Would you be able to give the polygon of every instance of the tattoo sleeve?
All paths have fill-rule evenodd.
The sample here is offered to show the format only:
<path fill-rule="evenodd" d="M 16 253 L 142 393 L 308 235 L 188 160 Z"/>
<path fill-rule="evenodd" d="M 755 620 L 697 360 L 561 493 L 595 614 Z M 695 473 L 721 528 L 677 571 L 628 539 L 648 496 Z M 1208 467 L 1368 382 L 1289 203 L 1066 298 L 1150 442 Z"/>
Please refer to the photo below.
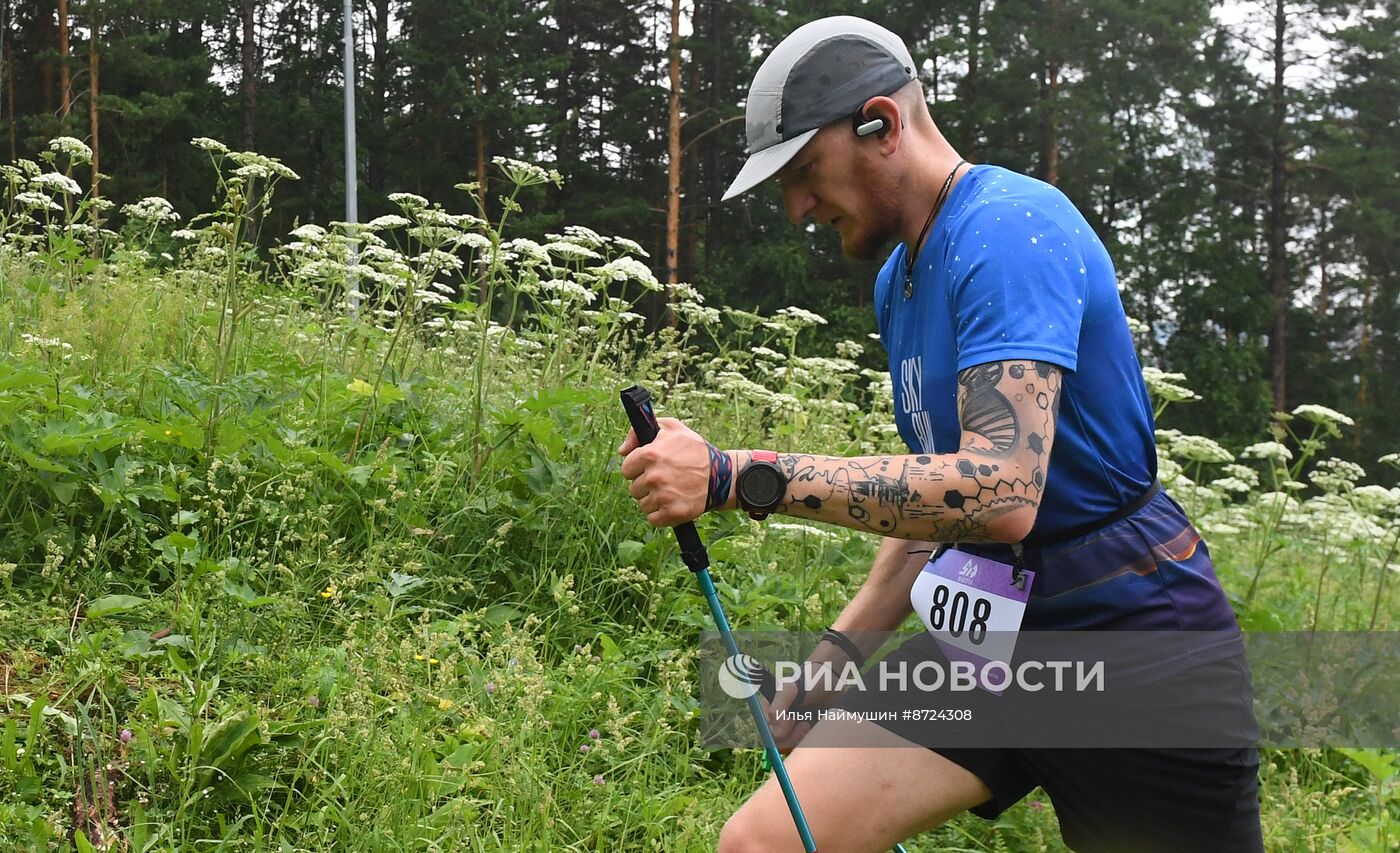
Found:
<path fill-rule="evenodd" d="M 1005 541 L 1017 539 L 1029 530 L 1042 499 L 1063 378 L 1060 368 L 1044 362 L 1015 360 L 989 363 L 969 368 L 959 373 L 957 401 L 962 437 L 957 453 L 845 458 L 780 453 L 779 462 L 789 476 L 789 496 L 778 512 L 895 537 L 946 542 Z"/>

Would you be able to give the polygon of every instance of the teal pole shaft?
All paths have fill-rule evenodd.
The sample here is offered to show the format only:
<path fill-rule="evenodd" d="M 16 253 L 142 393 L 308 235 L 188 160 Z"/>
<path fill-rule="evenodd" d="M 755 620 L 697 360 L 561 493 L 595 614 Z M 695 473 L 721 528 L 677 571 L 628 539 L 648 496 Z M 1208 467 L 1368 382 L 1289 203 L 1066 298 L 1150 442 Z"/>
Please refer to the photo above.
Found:
<path fill-rule="evenodd" d="M 687 522 L 673 528 L 680 548 L 682 560 L 698 578 L 713 618 L 730 656 L 738 656 L 740 652 L 708 571 L 709 557 L 693 523 Z M 816 846 L 756 693 L 748 697 L 747 703 L 764 745 L 766 761 L 772 768 L 778 780 L 806 853 L 816 853 Z M 640 444 L 649 444 L 660 431 L 650 395 L 645 388 L 635 385 L 621 391 L 621 401 Z M 905 853 L 903 846 L 896 843 L 895 853 Z"/>
<path fill-rule="evenodd" d="M 816 853 L 816 846 L 758 697 L 756 692 L 746 700 L 762 740 L 767 757 L 777 778 L 804 847 L 807 853 Z M 734 656 L 740 653 L 708 570 L 700 569 L 696 574 L 714 620 L 730 656 Z"/>

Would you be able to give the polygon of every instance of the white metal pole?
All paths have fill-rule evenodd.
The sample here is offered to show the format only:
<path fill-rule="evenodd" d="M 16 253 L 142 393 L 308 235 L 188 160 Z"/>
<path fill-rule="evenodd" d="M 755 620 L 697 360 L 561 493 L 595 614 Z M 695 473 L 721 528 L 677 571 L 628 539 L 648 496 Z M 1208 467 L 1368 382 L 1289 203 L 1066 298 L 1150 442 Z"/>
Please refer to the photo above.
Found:
<path fill-rule="evenodd" d="M 345 180 L 346 189 L 345 206 L 345 221 L 353 225 L 358 223 L 356 155 L 354 47 L 352 0 L 344 0 L 344 92 Z M 352 269 L 357 262 L 357 243 L 353 227 L 347 261 Z M 347 299 L 349 313 L 353 317 L 358 315 L 359 299 L 350 294 Z M 352 294 L 357 291 L 357 278 L 352 272 L 347 275 L 347 291 Z"/>

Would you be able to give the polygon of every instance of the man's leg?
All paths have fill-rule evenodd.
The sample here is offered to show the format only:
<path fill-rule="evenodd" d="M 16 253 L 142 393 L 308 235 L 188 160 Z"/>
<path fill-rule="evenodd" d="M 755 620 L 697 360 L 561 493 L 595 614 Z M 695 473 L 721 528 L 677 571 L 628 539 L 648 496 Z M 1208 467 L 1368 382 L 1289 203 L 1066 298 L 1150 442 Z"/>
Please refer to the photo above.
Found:
<path fill-rule="evenodd" d="M 928 748 L 918 746 L 874 724 L 843 720 L 820 722 L 786 760 L 786 766 L 819 851 L 830 853 L 891 850 L 895 843 L 932 828 L 992 797 L 989 790 L 977 776 Z M 726 823 L 718 843 L 721 853 L 802 851 L 801 842 L 777 780 L 771 777 Z"/>

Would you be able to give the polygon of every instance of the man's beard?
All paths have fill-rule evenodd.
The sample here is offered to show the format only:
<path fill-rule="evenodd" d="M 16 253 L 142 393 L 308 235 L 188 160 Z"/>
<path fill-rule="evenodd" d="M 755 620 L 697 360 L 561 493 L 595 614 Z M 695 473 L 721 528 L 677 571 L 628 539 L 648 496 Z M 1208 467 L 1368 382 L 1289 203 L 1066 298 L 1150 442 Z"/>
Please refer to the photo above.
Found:
<path fill-rule="evenodd" d="M 882 248 L 899 234 L 900 224 L 897 207 L 894 202 L 899 193 L 898 183 L 885 174 L 862 169 L 859 180 L 873 190 L 869 195 L 870 203 L 863 216 L 858 217 L 859 230 L 852 233 L 849 242 L 843 234 L 842 244 L 843 254 L 851 258 L 861 260 L 872 260 L 878 258 Z"/>
<path fill-rule="evenodd" d="M 898 229 L 898 223 L 888 210 L 874 211 L 864 227 L 851 234 L 849 241 L 843 234 L 842 239 L 842 249 L 845 256 L 859 260 L 872 260 L 878 258 L 883 247 L 892 240 Z"/>

